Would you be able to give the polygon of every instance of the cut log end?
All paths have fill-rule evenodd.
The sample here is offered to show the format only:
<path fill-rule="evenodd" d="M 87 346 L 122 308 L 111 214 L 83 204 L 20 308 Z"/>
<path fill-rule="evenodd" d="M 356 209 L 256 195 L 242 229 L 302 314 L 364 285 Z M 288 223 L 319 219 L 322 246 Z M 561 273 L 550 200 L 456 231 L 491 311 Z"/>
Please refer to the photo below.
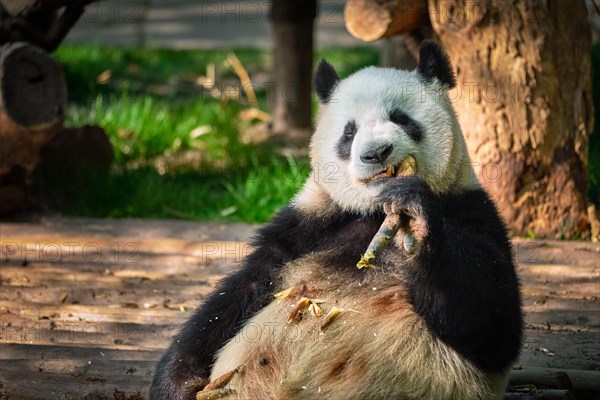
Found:
<path fill-rule="evenodd" d="M 427 1 L 401 0 L 382 1 L 376 0 L 354 0 L 346 2 L 344 10 L 344 17 L 347 30 L 355 37 L 365 42 L 369 42 L 407 32 L 417 28 L 424 27 L 429 25 L 429 18 Z"/>
<path fill-rule="evenodd" d="M 61 127 L 64 120 L 67 98 L 66 82 L 60 64 L 54 60 L 42 49 L 25 43 L 12 43 L 0 47 L 0 163 L 4 169 L 17 165 L 29 170 L 33 169 L 38 161 L 41 147 L 51 139 Z"/>
<path fill-rule="evenodd" d="M 64 75 L 60 64 L 53 59 L 42 49 L 22 43 L 15 43 L 3 46 L 0 50 L 0 112 L 4 113 L 17 125 L 29 131 L 38 131 L 47 129 L 62 122 L 64 118 L 67 99 L 67 90 Z"/>

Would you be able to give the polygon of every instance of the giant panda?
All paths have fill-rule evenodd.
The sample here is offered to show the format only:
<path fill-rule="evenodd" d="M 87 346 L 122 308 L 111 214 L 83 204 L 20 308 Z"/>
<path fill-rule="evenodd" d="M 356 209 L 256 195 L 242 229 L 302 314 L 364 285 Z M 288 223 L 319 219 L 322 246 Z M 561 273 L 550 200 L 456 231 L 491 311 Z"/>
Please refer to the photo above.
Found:
<path fill-rule="evenodd" d="M 231 399 L 454 399 L 502 399 L 511 366 L 518 357 L 522 335 L 522 315 L 518 281 L 505 228 L 492 201 L 475 178 L 461 130 L 447 93 L 456 83 L 449 59 L 434 41 L 425 41 L 421 46 L 418 67 L 413 72 L 369 66 L 341 80 L 332 66 L 322 60 L 316 71 L 315 88 L 321 103 L 316 128 L 309 148 L 313 170 L 300 192 L 252 240 L 253 249 L 237 272 L 229 276 L 186 323 L 158 365 L 151 389 L 151 399 L 191 399 L 206 384 L 228 374 L 231 380 L 213 396 Z M 389 212 L 402 215 L 402 228 L 377 258 L 374 267 L 360 269 L 355 266 Z M 398 173 L 408 158 L 414 161 L 414 175 Z"/>

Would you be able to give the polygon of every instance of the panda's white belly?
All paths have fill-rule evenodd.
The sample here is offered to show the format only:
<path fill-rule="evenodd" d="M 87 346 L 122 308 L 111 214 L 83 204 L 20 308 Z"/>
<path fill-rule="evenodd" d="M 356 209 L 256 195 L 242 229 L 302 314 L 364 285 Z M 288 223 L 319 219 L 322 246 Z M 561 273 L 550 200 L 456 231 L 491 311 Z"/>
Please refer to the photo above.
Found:
<path fill-rule="evenodd" d="M 324 316 L 318 317 L 306 312 L 300 322 L 288 323 L 288 316 L 300 295 L 274 301 L 246 323 L 244 327 L 220 352 L 212 370 L 211 381 L 241 365 L 242 369 L 229 384 L 236 394 L 229 398 L 250 399 L 435 399 L 499 399 L 506 383 L 506 375 L 490 377 L 484 375 L 450 348 L 432 337 L 425 324 L 408 303 L 403 285 L 398 284 L 384 288 L 339 286 L 320 279 L 314 290 L 325 303 L 321 305 L 325 314 L 334 306 L 345 310 L 324 332 L 320 329 Z M 292 280 L 299 285 L 316 285 L 304 275 L 303 279 Z"/>

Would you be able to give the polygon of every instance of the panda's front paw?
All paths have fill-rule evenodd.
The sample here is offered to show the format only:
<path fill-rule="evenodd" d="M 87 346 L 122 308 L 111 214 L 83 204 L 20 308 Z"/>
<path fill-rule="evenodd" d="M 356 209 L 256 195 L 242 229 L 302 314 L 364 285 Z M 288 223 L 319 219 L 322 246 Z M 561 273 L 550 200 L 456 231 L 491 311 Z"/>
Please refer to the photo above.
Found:
<path fill-rule="evenodd" d="M 403 214 L 413 218 L 422 217 L 426 217 L 431 208 L 431 204 L 435 196 L 425 181 L 421 178 L 417 176 L 410 176 L 397 179 L 390 179 L 382 189 L 376 200 L 382 204 L 386 213 L 394 213 Z"/>
<path fill-rule="evenodd" d="M 392 213 L 400 214 L 403 218 L 403 222 L 401 228 L 419 242 L 423 241 L 430 231 L 431 226 L 435 219 L 435 196 L 427 184 L 422 178 L 415 176 L 411 176 L 390 180 L 381 191 L 377 199 L 387 214 Z"/>

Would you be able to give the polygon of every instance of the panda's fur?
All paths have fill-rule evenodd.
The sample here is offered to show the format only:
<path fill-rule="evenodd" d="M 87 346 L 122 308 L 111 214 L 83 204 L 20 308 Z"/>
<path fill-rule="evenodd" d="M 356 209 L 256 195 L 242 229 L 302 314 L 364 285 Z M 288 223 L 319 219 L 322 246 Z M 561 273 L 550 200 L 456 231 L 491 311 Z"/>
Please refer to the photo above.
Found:
<path fill-rule="evenodd" d="M 433 41 L 422 44 L 418 69 L 411 72 L 370 67 L 341 80 L 330 65 L 322 61 L 317 70 L 315 86 L 322 103 L 310 150 L 313 171 L 297 197 L 258 232 L 252 243 L 254 248 L 237 273 L 230 275 L 184 326 L 159 364 L 150 393 L 153 399 L 192 399 L 194 391 L 237 366 L 244 366 L 228 385 L 235 391 L 231 399 L 501 399 L 511 365 L 517 359 L 523 331 L 519 288 L 506 231 L 495 207 L 475 179 L 460 128 L 446 93 L 454 84 L 454 76 L 446 56 Z M 378 257 L 375 268 L 359 269 L 355 265 L 385 218 L 384 208 L 403 214 L 403 229 Z M 323 319 L 306 313 L 298 323 L 286 322 L 295 303 L 301 298 L 321 299 L 324 312 L 335 306 L 345 311 L 324 332 L 320 329 Z M 398 164 L 410 154 L 416 159 L 417 175 L 366 180 L 388 166 Z M 273 294 L 292 287 L 288 296 L 277 300 Z M 416 241 L 417 246 L 406 251 L 405 240 Z"/>

